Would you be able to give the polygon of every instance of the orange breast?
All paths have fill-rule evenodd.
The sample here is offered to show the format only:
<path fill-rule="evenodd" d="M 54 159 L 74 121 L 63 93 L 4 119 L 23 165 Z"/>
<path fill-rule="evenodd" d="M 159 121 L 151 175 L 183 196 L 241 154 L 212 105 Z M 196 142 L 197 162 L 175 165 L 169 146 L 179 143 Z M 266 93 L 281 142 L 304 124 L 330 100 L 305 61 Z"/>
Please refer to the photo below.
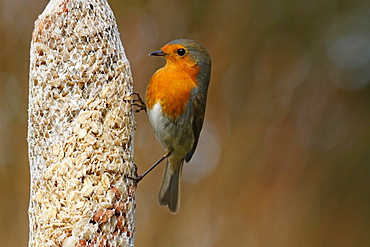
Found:
<path fill-rule="evenodd" d="M 162 112 L 175 119 L 184 112 L 190 97 L 190 93 L 193 88 L 197 86 L 197 82 L 196 77 L 199 72 L 199 68 L 196 66 L 179 65 L 178 62 L 168 60 L 166 66 L 158 70 L 152 77 L 148 86 L 146 94 L 146 103 L 148 108 L 151 109 L 156 103 L 160 103 L 162 107 Z"/>

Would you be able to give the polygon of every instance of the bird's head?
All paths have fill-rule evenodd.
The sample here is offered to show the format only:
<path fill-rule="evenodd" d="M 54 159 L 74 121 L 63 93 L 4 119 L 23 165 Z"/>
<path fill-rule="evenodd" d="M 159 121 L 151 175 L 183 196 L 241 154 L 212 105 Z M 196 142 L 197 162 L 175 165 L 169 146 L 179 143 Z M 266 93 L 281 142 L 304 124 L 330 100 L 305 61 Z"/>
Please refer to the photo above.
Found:
<path fill-rule="evenodd" d="M 166 59 L 167 63 L 174 63 L 178 65 L 194 66 L 198 66 L 200 67 L 204 66 L 209 67 L 211 66 L 211 61 L 209 53 L 203 45 L 193 40 L 187 39 L 178 39 L 168 43 L 161 48 L 161 50 L 155 51 L 149 54 L 151 56 L 162 56 Z"/>

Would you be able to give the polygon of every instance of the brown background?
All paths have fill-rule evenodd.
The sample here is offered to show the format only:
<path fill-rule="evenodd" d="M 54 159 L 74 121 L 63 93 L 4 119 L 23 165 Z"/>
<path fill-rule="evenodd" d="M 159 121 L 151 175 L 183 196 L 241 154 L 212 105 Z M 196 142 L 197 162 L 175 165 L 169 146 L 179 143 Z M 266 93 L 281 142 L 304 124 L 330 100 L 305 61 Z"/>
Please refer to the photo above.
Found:
<path fill-rule="evenodd" d="M 143 1 L 110 0 L 110 4 L 116 16 L 123 44 L 132 67 L 135 89 L 143 95 L 151 74 L 164 63 L 163 59 L 147 57 L 148 53 L 158 49 L 165 43 L 176 38 L 191 38 L 199 41 L 207 47 L 213 59 L 213 69 L 205 124 L 198 149 L 193 160 L 184 167 L 180 213 L 174 216 L 156 202 L 163 166 L 157 169 L 141 182 L 137 191 L 137 227 L 136 246 L 370 246 L 370 20 L 370 3 L 365 0 L 300 0 L 263 0 Z M 29 51 L 30 38 L 34 22 L 48 2 L 44 0 L 1 0 L 0 5 L 0 234 L 0 246 L 26 246 L 28 237 L 29 172 L 26 141 Z M 138 125 L 135 142 L 136 162 L 141 173 L 163 154 L 163 149 L 155 138 L 145 113 L 140 113 L 136 118 Z"/>

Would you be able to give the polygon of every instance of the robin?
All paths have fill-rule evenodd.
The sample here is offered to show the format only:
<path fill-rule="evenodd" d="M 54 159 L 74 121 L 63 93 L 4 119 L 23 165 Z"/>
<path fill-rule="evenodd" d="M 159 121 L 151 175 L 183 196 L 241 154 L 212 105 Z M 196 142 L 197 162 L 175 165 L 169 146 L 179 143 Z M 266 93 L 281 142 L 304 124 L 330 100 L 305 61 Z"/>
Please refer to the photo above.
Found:
<path fill-rule="evenodd" d="M 211 58 L 205 47 L 201 44 L 195 41 L 188 39 L 177 39 L 166 44 L 159 50 L 148 54 L 151 56 L 160 56 L 165 58 L 166 62 L 165 66 L 157 70 L 152 76 L 146 91 L 146 110 L 151 124 L 154 130 L 156 137 L 165 149 L 165 153 L 149 170 L 139 177 L 139 181 L 156 166 L 165 159 L 167 158 L 167 162 L 163 176 L 162 183 L 159 192 L 158 199 L 160 206 L 168 206 L 172 214 L 178 213 L 180 202 L 180 182 L 183 164 L 190 161 L 196 149 L 203 123 L 206 105 L 208 86 L 210 81 L 211 67 Z"/>

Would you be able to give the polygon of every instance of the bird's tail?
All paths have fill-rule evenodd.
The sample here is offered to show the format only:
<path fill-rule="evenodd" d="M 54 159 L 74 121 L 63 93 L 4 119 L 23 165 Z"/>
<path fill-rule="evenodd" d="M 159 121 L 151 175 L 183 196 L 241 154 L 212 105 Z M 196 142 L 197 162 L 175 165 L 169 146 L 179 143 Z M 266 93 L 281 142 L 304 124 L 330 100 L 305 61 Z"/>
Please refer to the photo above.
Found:
<path fill-rule="evenodd" d="M 158 197 L 158 201 L 161 206 L 168 206 L 172 214 L 176 214 L 179 210 L 180 204 L 180 184 L 183 162 L 182 160 L 180 164 L 172 164 L 168 159 L 167 162 L 162 181 Z"/>

